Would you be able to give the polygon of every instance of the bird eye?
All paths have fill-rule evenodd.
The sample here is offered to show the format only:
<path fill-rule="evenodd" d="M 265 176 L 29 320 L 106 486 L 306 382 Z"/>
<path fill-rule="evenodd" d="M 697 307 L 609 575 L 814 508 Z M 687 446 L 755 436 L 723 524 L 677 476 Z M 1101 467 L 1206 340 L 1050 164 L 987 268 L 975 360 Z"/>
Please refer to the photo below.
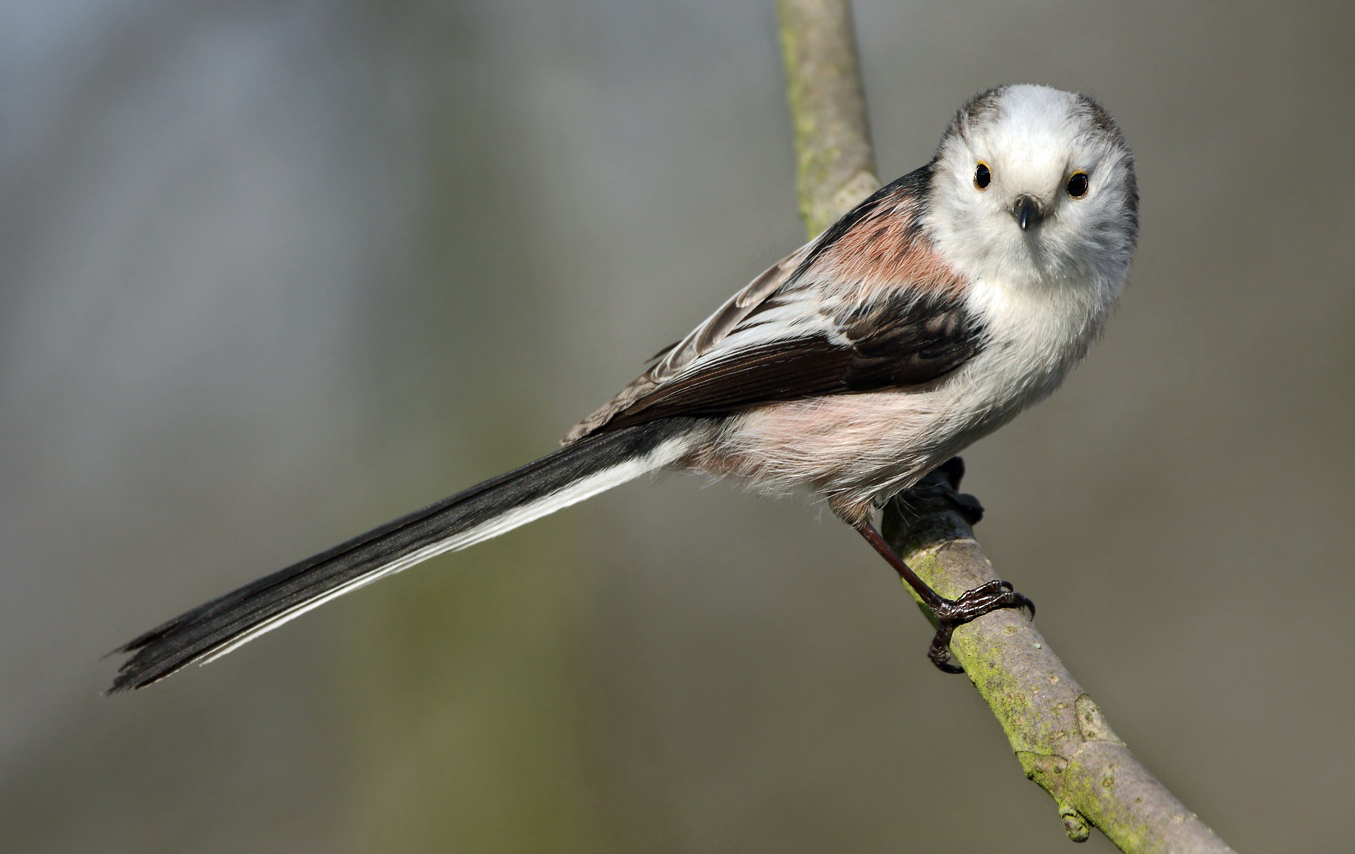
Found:
<path fill-rule="evenodd" d="M 1089 179 L 1087 174 L 1083 171 L 1076 171 L 1069 178 L 1066 187 L 1067 192 L 1072 198 L 1079 199 L 1085 196 L 1089 189 Z"/>
<path fill-rule="evenodd" d="M 983 190 L 987 188 L 991 181 L 991 173 L 987 163 L 980 161 L 977 166 L 973 181 L 976 188 Z"/>

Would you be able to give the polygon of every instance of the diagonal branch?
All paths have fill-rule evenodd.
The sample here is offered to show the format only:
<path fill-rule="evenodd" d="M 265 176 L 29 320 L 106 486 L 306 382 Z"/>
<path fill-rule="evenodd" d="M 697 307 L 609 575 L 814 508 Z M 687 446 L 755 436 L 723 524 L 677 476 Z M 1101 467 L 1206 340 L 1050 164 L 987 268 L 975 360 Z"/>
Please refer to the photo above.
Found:
<path fill-rule="evenodd" d="M 1053 796 L 1069 836 L 1077 842 L 1087 839 L 1090 825 L 1099 828 L 1124 852 L 1227 852 L 1232 850 L 1179 801 L 1137 760 L 1109 726 L 1097 705 L 1084 691 L 1023 612 L 1002 609 L 956 629 L 950 648 L 1003 728 L 1026 775 Z M 997 577 L 969 526 L 979 515 L 975 499 L 954 492 L 964 467 L 957 457 L 889 505 L 884 518 L 884 536 L 912 568 L 941 595 L 952 598 Z"/>
<path fill-rule="evenodd" d="M 956 630 L 950 647 L 1006 733 L 1024 772 L 1054 798 L 1071 840 L 1087 840 L 1092 825 L 1100 829 L 1125 852 L 1228 852 L 1232 850 L 1151 775 L 1112 731 L 1098 707 L 1077 683 L 1023 612 L 1000 609 Z M 853 33 L 850 0 L 778 0 L 790 104 L 795 126 L 801 211 L 811 235 L 816 234 L 880 185 L 874 170 L 865 103 Z M 973 499 L 955 492 L 964 466 L 957 458 L 893 501 L 885 510 L 884 535 L 902 558 L 939 594 L 952 598 L 997 577 L 969 527 L 981 511 Z"/>

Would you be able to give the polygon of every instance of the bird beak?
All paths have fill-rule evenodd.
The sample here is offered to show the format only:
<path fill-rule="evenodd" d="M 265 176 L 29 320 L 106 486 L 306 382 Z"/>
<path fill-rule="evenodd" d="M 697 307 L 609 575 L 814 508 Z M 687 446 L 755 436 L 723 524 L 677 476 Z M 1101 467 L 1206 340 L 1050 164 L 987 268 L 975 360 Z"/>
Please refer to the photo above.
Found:
<path fill-rule="evenodd" d="M 1042 207 L 1038 200 L 1025 194 L 1018 197 L 1012 209 L 1012 213 L 1022 231 L 1027 231 L 1031 225 L 1037 224 L 1042 220 L 1044 215 Z"/>

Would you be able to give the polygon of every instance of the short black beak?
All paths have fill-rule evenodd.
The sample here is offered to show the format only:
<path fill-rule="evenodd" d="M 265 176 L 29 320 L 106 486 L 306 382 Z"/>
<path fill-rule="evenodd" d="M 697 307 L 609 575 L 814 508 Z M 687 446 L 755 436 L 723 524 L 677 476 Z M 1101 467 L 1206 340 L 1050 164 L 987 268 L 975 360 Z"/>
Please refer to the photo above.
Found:
<path fill-rule="evenodd" d="M 1044 215 L 1039 201 L 1029 196 L 1022 195 L 1018 197 L 1013 207 L 1012 213 L 1022 231 L 1027 231 L 1031 225 L 1040 223 Z"/>

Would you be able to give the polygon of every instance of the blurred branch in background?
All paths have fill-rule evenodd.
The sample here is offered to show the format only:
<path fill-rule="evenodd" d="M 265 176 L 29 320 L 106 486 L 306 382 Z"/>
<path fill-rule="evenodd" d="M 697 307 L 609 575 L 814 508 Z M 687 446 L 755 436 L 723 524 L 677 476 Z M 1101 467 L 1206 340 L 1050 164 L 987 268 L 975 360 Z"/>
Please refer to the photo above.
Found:
<path fill-rule="evenodd" d="M 1224 852 L 1232 850 L 1163 786 L 1130 752 L 1023 612 L 1001 609 L 957 629 L 950 648 L 1004 729 L 1026 775 L 1052 795 L 1071 840 L 1086 841 L 1093 824 L 1123 851 Z M 862 80 L 855 45 L 850 0 L 779 0 L 781 35 L 796 138 L 800 205 L 810 236 L 816 235 L 877 187 Z M 891 545 L 934 590 L 950 599 L 997 578 L 961 511 L 972 503 L 960 500 L 956 491 L 963 468 L 957 459 L 890 503 L 885 510 L 884 533 Z"/>

